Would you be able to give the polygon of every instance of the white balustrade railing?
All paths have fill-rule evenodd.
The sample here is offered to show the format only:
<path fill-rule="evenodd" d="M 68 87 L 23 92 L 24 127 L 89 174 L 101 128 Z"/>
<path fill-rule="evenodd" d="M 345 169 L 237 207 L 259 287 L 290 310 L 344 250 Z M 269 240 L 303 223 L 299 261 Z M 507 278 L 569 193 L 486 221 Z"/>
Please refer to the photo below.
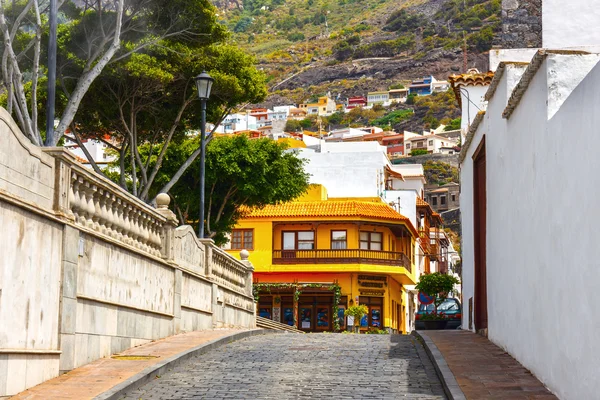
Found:
<path fill-rule="evenodd" d="M 231 256 L 221 249 L 213 245 L 212 252 L 212 278 L 216 283 L 228 288 L 241 292 L 246 293 L 247 289 L 247 280 L 251 278 L 251 271 L 241 262 Z"/>
<path fill-rule="evenodd" d="M 113 239 L 119 241 L 156 256 L 161 256 L 161 235 L 166 219 L 146 204 L 100 178 L 82 167 L 73 165 L 71 169 L 71 179 L 69 189 L 69 199 L 68 206 L 76 224 L 108 236 Z"/>

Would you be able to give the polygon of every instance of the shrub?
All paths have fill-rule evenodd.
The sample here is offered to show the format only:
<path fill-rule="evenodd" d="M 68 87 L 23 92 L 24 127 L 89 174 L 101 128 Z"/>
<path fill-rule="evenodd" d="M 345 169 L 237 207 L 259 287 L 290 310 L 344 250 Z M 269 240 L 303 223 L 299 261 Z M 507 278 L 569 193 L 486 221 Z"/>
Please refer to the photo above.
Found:
<path fill-rule="evenodd" d="M 411 156 L 415 156 L 428 154 L 428 151 L 424 149 L 414 149 L 416 150 L 412 150 L 410 154 Z"/>

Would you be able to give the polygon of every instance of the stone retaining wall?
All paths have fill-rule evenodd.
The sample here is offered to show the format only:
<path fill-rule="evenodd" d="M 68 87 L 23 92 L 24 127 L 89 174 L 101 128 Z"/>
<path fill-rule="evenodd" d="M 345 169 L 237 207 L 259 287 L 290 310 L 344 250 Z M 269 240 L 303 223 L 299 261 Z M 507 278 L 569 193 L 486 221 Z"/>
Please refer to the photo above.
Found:
<path fill-rule="evenodd" d="M 36 148 L 24 137 L 6 111 L 0 108 L 0 224 L 2 230 L 0 273 L 0 397 L 12 395 L 87 363 L 144 343 L 182 332 L 219 327 L 255 328 L 255 309 L 252 294 L 252 265 L 246 260 L 240 262 L 215 246 L 211 240 L 199 240 L 189 226 L 178 226 L 175 216 L 168 208 L 168 195 L 160 196 L 157 210 L 138 200 L 104 177 L 84 168 L 64 148 Z"/>

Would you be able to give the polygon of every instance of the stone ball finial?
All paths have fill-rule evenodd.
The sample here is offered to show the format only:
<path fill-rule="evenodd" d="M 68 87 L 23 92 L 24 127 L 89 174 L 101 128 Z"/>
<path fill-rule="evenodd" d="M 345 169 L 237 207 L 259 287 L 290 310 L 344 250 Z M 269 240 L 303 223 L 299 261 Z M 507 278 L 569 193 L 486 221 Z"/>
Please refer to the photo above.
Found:
<path fill-rule="evenodd" d="M 156 198 L 157 209 L 167 209 L 170 203 L 170 196 L 166 193 L 160 193 Z"/>
<path fill-rule="evenodd" d="M 244 261 L 248 260 L 250 254 L 249 253 L 246 249 L 244 249 L 240 251 L 240 257 L 242 261 Z"/>

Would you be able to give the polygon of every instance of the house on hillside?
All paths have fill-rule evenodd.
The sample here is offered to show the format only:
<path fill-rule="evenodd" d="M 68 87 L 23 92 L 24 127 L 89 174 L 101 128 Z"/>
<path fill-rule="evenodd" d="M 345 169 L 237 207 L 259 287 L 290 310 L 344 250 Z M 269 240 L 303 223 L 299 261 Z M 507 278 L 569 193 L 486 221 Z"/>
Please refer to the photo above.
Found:
<path fill-rule="evenodd" d="M 433 134 L 428 135 L 419 135 L 404 139 L 406 153 L 409 154 L 415 150 L 424 150 L 431 154 L 453 154 L 456 152 L 455 147 L 457 146 L 457 142 L 444 137 Z"/>
<path fill-rule="evenodd" d="M 455 209 L 460 207 L 460 186 L 458 183 L 450 182 L 441 186 L 435 185 L 427 185 L 425 191 L 425 198 L 434 210 L 439 213 L 450 210 Z"/>
<path fill-rule="evenodd" d="M 409 89 L 408 88 L 405 88 L 401 89 L 393 89 L 389 90 L 389 99 L 390 103 L 405 103 L 407 99 L 409 93 Z"/>
<path fill-rule="evenodd" d="M 348 98 L 347 103 L 346 109 L 349 110 L 359 107 L 366 107 L 368 103 L 366 98 L 363 96 L 355 96 L 357 97 L 352 97 Z"/>
<path fill-rule="evenodd" d="M 318 98 L 317 103 L 306 103 L 300 104 L 299 108 L 305 110 L 308 116 L 309 115 L 327 116 L 336 112 L 337 107 L 335 101 L 328 96 L 322 96 Z"/>
<path fill-rule="evenodd" d="M 450 87 L 450 83 L 446 81 L 440 81 L 436 80 L 433 76 L 429 76 L 422 79 L 413 80 L 409 88 L 409 94 L 414 94 L 419 96 L 423 96 L 430 95 L 436 92 L 442 92 L 448 90 Z"/>
<path fill-rule="evenodd" d="M 305 109 L 299 108 L 291 108 L 288 115 L 288 119 L 295 120 L 302 120 L 306 118 L 307 116 L 307 112 Z"/>
<path fill-rule="evenodd" d="M 389 103 L 389 92 L 387 91 L 376 91 L 374 92 L 369 92 L 367 95 L 367 104 L 368 106 L 372 106 L 376 104 L 383 105 Z"/>

